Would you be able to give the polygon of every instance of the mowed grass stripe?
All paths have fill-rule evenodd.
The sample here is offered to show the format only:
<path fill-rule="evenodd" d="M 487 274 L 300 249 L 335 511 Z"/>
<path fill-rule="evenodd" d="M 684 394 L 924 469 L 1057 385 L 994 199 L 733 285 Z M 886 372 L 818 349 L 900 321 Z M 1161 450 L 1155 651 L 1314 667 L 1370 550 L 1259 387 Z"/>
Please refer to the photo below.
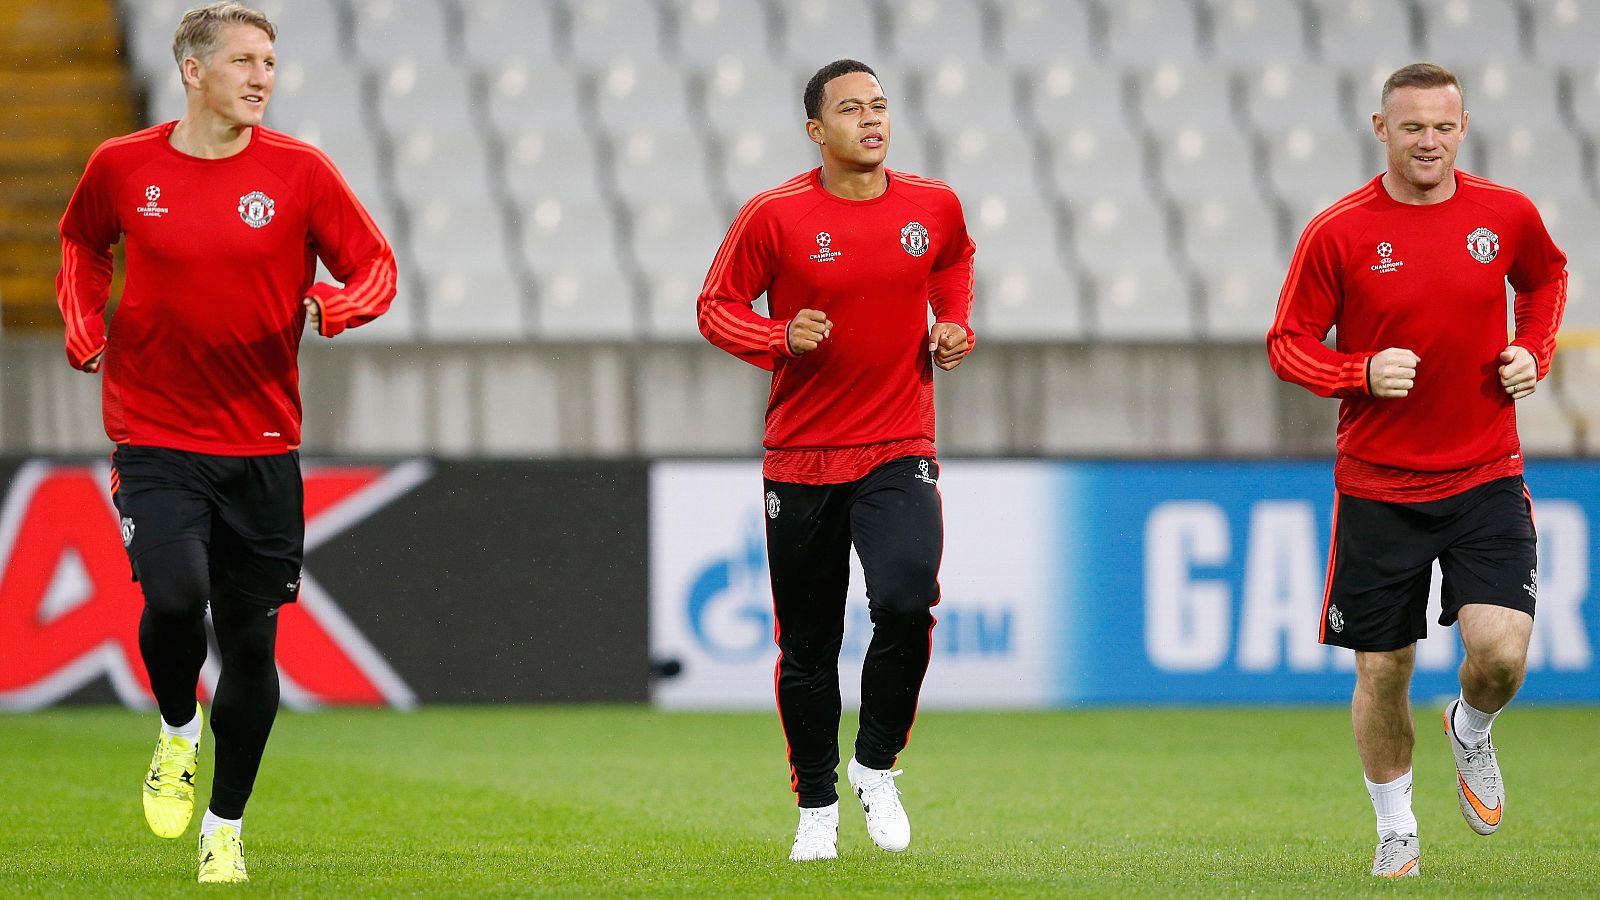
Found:
<path fill-rule="evenodd" d="M 1416 804 L 1423 839 L 1423 877 L 1394 885 L 1367 876 L 1375 836 L 1344 709 L 1103 710 L 1036 713 L 923 713 L 900 764 L 915 836 L 909 852 L 889 855 L 872 848 L 852 797 L 843 801 L 840 861 L 800 866 L 785 860 L 795 818 L 781 734 L 774 714 L 672 714 L 644 708 L 432 708 L 409 714 L 353 710 L 281 715 L 244 829 L 254 894 L 338 896 L 1116 896 L 1369 894 L 1568 896 L 1600 894 L 1600 793 L 1594 788 L 1600 715 L 1594 708 L 1512 708 L 1495 728 L 1509 791 L 1505 826 L 1490 839 L 1471 834 L 1457 812 L 1451 758 L 1432 706 L 1417 708 Z M 169 896 L 194 891 L 194 834 L 161 842 L 142 823 L 137 794 L 155 732 L 154 716 L 81 708 L 0 717 L 0 896 Z M 209 744 L 201 771 L 201 798 L 209 792 Z M 848 756 L 854 723 L 845 721 L 843 751 Z"/>

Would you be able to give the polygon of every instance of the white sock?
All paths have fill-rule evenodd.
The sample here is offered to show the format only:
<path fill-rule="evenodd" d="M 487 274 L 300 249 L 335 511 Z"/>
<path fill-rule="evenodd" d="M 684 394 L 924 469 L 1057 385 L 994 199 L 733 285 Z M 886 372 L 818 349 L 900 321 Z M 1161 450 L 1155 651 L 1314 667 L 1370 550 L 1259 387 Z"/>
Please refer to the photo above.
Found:
<path fill-rule="evenodd" d="M 1479 747 L 1488 739 L 1491 726 L 1500 711 L 1485 713 L 1473 707 L 1465 700 L 1463 695 L 1458 701 L 1452 723 L 1457 737 L 1464 746 L 1471 748 Z"/>
<path fill-rule="evenodd" d="M 200 832 L 202 837 L 210 836 L 219 825 L 230 825 L 237 829 L 242 837 L 242 817 L 238 819 L 226 819 L 218 816 L 207 808 L 202 820 Z"/>
<path fill-rule="evenodd" d="M 163 733 L 169 736 L 178 736 L 186 738 L 192 744 L 199 740 L 201 729 L 201 720 L 199 714 L 194 714 L 188 722 L 180 726 L 174 726 L 166 721 L 163 716 L 161 720 Z"/>
<path fill-rule="evenodd" d="M 1414 835 L 1418 833 L 1418 824 L 1411 806 L 1412 771 L 1408 770 L 1402 776 L 1386 784 L 1376 784 L 1363 777 L 1377 817 L 1377 832 L 1380 840 L 1390 833 Z"/>

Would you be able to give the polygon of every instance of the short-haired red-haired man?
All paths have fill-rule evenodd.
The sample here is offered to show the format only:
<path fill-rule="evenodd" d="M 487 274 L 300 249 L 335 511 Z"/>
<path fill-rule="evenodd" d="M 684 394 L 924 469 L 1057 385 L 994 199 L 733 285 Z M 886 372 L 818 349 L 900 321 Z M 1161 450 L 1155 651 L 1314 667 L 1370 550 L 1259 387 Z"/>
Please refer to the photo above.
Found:
<path fill-rule="evenodd" d="M 1353 712 L 1355 738 L 1377 819 L 1378 844 L 1371 873 L 1387 878 L 1419 874 L 1418 824 L 1411 807 L 1413 729 L 1409 693 L 1416 641 L 1424 637 L 1431 572 L 1436 560 L 1443 572 L 1443 626 L 1458 623 L 1466 654 L 1460 669 L 1461 695 L 1445 708 L 1443 729 L 1456 760 L 1458 800 L 1467 823 L 1479 834 L 1492 834 L 1500 824 L 1506 798 L 1489 726 L 1522 683 L 1536 597 L 1536 542 L 1516 426 L 1515 402 L 1531 394 L 1550 366 L 1566 295 L 1566 257 L 1552 242 L 1533 203 L 1521 193 L 1453 167 L 1469 123 L 1460 83 L 1452 73 L 1433 64 L 1415 64 L 1396 71 L 1385 84 L 1372 127 L 1387 152 L 1387 171 L 1310 220 L 1294 254 L 1267 342 L 1271 365 L 1279 377 L 1340 400 L 1335 517 L 1320 640 L 1355 650 L 1357 667 Z M 1506 283 L 1515 290 L 1515 337 L 1506 334 Z M 1322 343 L 1336 327 L 1336 347 Z"/>

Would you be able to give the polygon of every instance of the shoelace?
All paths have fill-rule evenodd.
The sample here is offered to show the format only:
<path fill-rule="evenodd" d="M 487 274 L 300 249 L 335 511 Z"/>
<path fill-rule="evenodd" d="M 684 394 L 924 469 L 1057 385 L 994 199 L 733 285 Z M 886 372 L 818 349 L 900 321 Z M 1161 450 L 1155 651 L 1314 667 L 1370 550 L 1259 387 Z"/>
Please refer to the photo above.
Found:
<path fill-rule="evenodd" d="M 861 785 L 861 797 L 870 813 L 880 813 L 886 811 L 886 805 L 892 802 L 897 802 L 900 792 L 894 782 L 895 778 L 904 773 L 897 769 L 885 773 Z"/>
<path fill-rule="evenodd" d="M 1494 766 L 1490 764 L 1493 759 L 1495 749 L 1491 741 L 1487 741 L 1480 747 L 1466 749 L 1463 760 L 1463 768 L 1471 768 L 1477 776 L 1483 779 L 1487 786 L 1493 791 L 1497 791 L 1499 786 L 1499 778 Z"/>
<path fill-rule="evenodd" d="M 208 855 L 207 862 L 215 862 L 234 871 L 243 870 L 242 838 L 235 833 L 214 833 L 208 843 L 207 850 Z"/>
<path fill-rule="evenodd" d="M 154 774 L 156 783 L 160 791 L 170 790 L 175 791 L 179 790 L 182 784 L 182 776 L 185 771 L 185 759 L 192 748 L 192 743 L 185 748 L 179 748 L 176 740 L 162 741 L 156 762 Z"/>
<path fill-rule="evenodd" d="M 812 853 L 833 847 L 835 831 L 831 821 L 821 816 L 809 815 L 802 818 L 795 843 L 798 849 Z"/>
<path fill-rule="evenodd" d="M 1403 836 L 1396 835 L 1383 841 L 1379 849 L 1379 869 L 1391 869 L 1395 867 L 1396 859 L 1407 846 Z"/>

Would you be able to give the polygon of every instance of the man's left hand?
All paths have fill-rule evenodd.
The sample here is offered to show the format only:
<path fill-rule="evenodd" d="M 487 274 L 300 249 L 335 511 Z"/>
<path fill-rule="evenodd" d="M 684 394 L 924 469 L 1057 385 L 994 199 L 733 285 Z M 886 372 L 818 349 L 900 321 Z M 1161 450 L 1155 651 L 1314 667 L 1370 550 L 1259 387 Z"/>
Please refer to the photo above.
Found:
<path fill-rule="evenodd" d="M 1537 387 L 1537 365 L 1532 355 L 1526 348 L 1516 345 L 1510 345 L 1499 356 L 1500 363 L 1499 374 L 1504 390 L 1515 400 L 1520 400 L 1532 394 Z"/>
<path fill-rule="evenodd" d="M 303 303 L 307 312 L 307 323 L 314 332 L 321 335 L 321 316 L 319 304 L 312 299 L 308 297 L 303 299 Z"/>
<path fill-rule="evenodd" d="M 928 338 L 928 350 L 934 354 L 934 362 L 940 369 L 948 371 L 956 368 L 970 351 L 970 346 L 966 330 L 956 323 L 938 322 L 931 328 Z"/>

